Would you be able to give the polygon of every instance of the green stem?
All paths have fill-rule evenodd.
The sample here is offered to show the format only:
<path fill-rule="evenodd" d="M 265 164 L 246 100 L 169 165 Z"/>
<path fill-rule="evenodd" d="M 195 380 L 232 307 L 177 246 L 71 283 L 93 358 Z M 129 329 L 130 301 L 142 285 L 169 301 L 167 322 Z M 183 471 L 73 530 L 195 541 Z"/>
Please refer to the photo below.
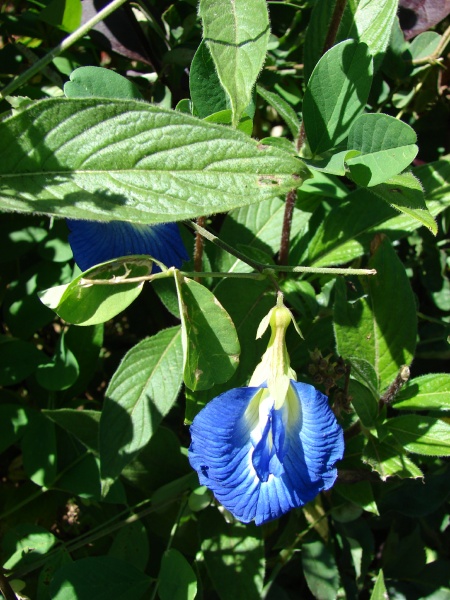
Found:
<path fill-rule="evenodd" d="M 81 285 L 107 285 L 128 284 L 150 282 L 160 279 L 170 278 L 173 276 L 174 268 L 167 269 L 169 270 L 151 275 L 116 279 L 82 279 L 80 282 Z M 253 273 L 215 272 L 180 271 L 180 275 L 191 278 L 229 278 L 252 279 L 261 280 L 268 276 L 266 273 Z"/>
<path fill-rule="evenodd" d="M 128 0 L 114 0 L 100 11 L 92 18 L 67 37 L 61 43 L 51 50 L 48 53 L 10 83 L 0 93 L 0 100 L 11 94 L 45 67 L 55 58 L 83 37 L 94 27 L 127 1 Z"/>

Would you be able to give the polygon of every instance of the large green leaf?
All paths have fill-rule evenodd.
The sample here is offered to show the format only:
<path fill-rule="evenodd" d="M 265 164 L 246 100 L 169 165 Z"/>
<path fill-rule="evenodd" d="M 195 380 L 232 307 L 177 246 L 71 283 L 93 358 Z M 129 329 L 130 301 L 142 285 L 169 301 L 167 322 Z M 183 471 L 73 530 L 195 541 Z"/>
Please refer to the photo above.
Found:
<path fill-rule="evenodd" d="M 267 5 L 265 0 L 200 0 L 199 11 L 203 24 L 203 35 L 214 61 L 219 78 L 222 85 L 229 95 L 233 113 L 233 122 L 236 127 L 242 114 L 250 102 L 252 90 L 258 75 L 264 63 L 270 31 Z"/>
<path fill-rule="evenodd" d="M 34 372 L 40 364 L 47 362 L 47 358 L 45 354 L 37 349 L 34 344 L 5 335 L 0 335 L 0 363 L 2 367 L 0 374 L 0 385 L 5 386 L 14 385 L 20 382 Z"/>
<path fill-rule="evenodd" d="M 79 99 L 53 99 L 40 101 L 0 123 L 0 208 L 7 211 L 37 212 L 67 217 L 108 221 L 113 219 L 141 223 L 153 223 L 180 220 L 228 210 L 277 196 L 299 186 L 309 173 L 301 161 L 281 150 L 264 146 L 229 127 L 208 123 L 182 113 L 135 101 L 83 98 Z"/>
<path fill-rule="evenodd" d="M 215 384 L 226 383 L 234 373 L 239 363 L 240 346 L 235 327 L 228 313 L 212 293 L 204 286 L 177 273 L 176 280 L 182 323 L 182 334 L 184 357 L 184 383 L 192 390 L 205 390 L 210 388 Z"/>
<path fill-rule="evenodd" d="M 309 588 L 315 597 L 324 600 L 333 600 L 336 598 L 340 582 L 340 578 L 335 559 L 329 548 L 322 540 L 318 539 L 315 541 L 306 543 L 302 545 L 302 551 L 301 555 L 303 571 Z"/>
<path fill-rule="evenodd" d="M 314 69 L 305 92 L 303 104 L 303 116 L 306 134 L 312 154 L 319 154 L 335 147 L 345 139 L 353 122 L 363 111 L 367 101 L 372 81 L 372 59 L 365 44 L 360 44 L 352 40 L 348 40 L 335 46 L 322 57 Z"/>
<path fill-rule="evenodd" d="M 70 76 L 70 81 L 64 85 L 64 94 L 69 98 L 96 97 L 130 99 L 143 100 L 142 96 L 137 87 L 127 79 L 114 71 L 100 67 L 86 66 L 74 70 Z"/>
<path fill-rule="evenodd" d="M 444 420 L 426 416 L 410 414 L 412 415 L 403 415 L 389 419 L 385 425 L 399 443 L 407 450 L 413 453 L 421 454 L 431 456 L 450 456 L 450 424 Z"/>
<path fill-rule="evenodd" d="M 201 545 L 207 570 L 216 591 L 221 600 L 260 600 L 262 593 L 265 567 L 264 552 L 264 544 L 261 528 L 257 528 L 254 524 L 244 525 L 240 523 L 228 524 L 216 509 L 208 509 L 198 514 Z"/>
<path fill-rule="evenodd" d="M 147 443 L 163 418 L 170 410 L 177 398 L 182 380 L 182 352 L 180 327 L 175 327 L 161 331 L 156 335 L 140 342 L 128 352 L 111 380 L 105 395 L 105 400 L 100 421 L 99 442 L 102 478 L 106 480 L 105 491 L 110 483 L 117 478 L 121 471 Z"/>
<path fill-rule="evenodd" d="M 399 393 L 395 399 L 394 403 L 395 409 L 416 410 L 428 410 L 433 409 L 450 410 L 450 374 L 442 373 L 437 374 L 428 374 L 410 380 L 404 388 Z"/>
<path fill-rule="evenodd" d="M 345 160 L 350 170 L 351 177 L 357 184 L 365 187 L 381 184 L 402 171 L 412 162 L 418 151 L 416 134 L 412 128 L 405 123 L 391 116 L 379 114 L 362 114 L 354 122 L 349 132 L 348 139 L 348 149 L 359 151 L 358 155 Z"/>

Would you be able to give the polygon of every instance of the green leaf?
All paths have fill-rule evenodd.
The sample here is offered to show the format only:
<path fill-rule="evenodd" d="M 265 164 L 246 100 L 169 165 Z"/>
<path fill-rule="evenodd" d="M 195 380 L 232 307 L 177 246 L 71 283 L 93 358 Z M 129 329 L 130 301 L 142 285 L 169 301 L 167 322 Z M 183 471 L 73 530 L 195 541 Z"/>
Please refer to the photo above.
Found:
<path fill-rule="evenodd" d="M 112 598 L 116 600 L 139 600 L 143 598 L 150 585 L 151 579 L 133 566 L 126 562 L 110 556 L 97 556 L 80 559 L 64 566 L 56 572 L 50 586 L 50 593 L 52 600 L 93 600 L 108 600 Z"/>
<path fill-rule="evenodd" d="M 450 375 L 445 373 L 429 374 L 412 379 L 408 382 L 405 387 L 400 390 L 394 401 L 394 407 L 399 410 L 405 409 L 408 410 L 450 410 Z"/>
<path fill-rule="evenodd" d="M 385 585 L 383 572 L 380 568 L 370 599 L 371 600 L 390 600 Z"/>
<path fill-rule="evenodd" d="M 8 336 L 0 335 L 0 362 L 1 366 L 0 377 L 0 385 L 5 386 L 14 385 L 22 381 L 36 370 L 40 364 L 47 362 L 47 357 L 42 352 L 38 350 L 34 344 Z"/>
<path fill-rule="evenodd" d="M 372 59 L 365 44 L 359 44 L 350 39 L 335 46 L 322 57 L 314 69 L 305 92 L 303 104 L 303 116 L 308 143 L 313 154 L 319 154 L 335 147 L 347 137 L 351 125 L 364 109 L 371 86 L 373 69 L 372 64 Z"/>
<path fill-rule="evenodd" d="M 257 93 L 277 111 L 280 116 L 285 122 L 289 129 L 294 139 L 296 139 L 298 135 L 300 127 L 300 121 L 294 109 L 280 96 L 276 93 L 267 90 L 261 86 L 257 86 Z"/>
<path fill-rule="evenodd" d="M 347 145 L 349 150 L 356 150 L 360 152 L 358 156 L 346 159 L 352 179 L 360 186 L 367 187 L 378 185 L 397 175 L 407 167 L 417 155 L 418 149 L 416 145 L 417 137 L 414 131 L 409 125 L 390 116 L 378 113 L 379 114 L 364 114 L 359 116 L 350 128 Z"/>
<path fill-rule="evenodd" d="M 102 478 L 111 481 L 116 479 L 122 470 L 148 442 L 164 416 L 169 412 L 177 398 L 182 381 L 182 359 L 181 334 L 179 326 L 161 331 L 156 335 L 142 341 L 131 349 L 125 356 L 111 380 L 105 395 L 105 400 L 100 421 L 99 442 Z"/>
<path fill-rule="evenodd" d="M 367 511 L 379 516 L 378 508 L 374 496 L 371 484 L 367 481 L 362 481 L 349 484 L 338 483 L 334 486 L 334 490 L 343 497 L 353 503 Z"/>
<path fill-rule="evenodd" d="M 227 94 L 221 84 L 215 68 L 211 54 L 205 41 L 202 41 L 197 50 L 192 61 L 189 73 L 189 83 L 191 98 L 197 115 L 202 119 L 212 114 L 223 110 L 230 109 L 230 102 Z"/>
<path fill-rule="evenodd" d="M 253 86 L 264 63 L 270 32 L 269 19 L 266 0 L 200 0 L 199 11 L 203 24 L 203 36 L 213 59 L 219 79 L 223 87 L 229 95 L 233 114 L 233 122 L 236 127 L 242 114 L 250 102 Z"/>
<path fill-rule="evenodd" d="M 350 380 L 349 385 L 349 394 L 352 400 L 351 401 L 354 408 L 363 425 L 369 428 L 374 426 L 378 415 L 378 403 L 376 398 L 370 389 L 358 381 Z"/>
<path fill-rule="evenodd" d="M 303 570 L 308 586 L 315 598 L 319 598 L 322 600 L 335 600 L 338 592 L 340 579 L 336 563 L 333 555 L 329 549 L 321 539 L 313 542 L 303 543 L 301 555 Z"/>
<path fill-rule="evenodd" d="M 262 536 L 262 529 L 252 524 L 246 525 L 239 523 L 228 524 L 216 509 L 207 509 L 198 514 L 201 545 L 207 570 L 216 591 L 221 600 L 260 600 L 262 594 L 265 568 L 264 551 L 264 544 Z M 234 576 L 230 578 L 230 570 Z"/>
<path fill-rule="evenodd" d="M 28 421 L 28 415 L 24 408 L 19 405 L 11 404 L 0 404 L 0 453 L 1 453 L 17 441 L 22 436 Z"/>
<path fill-rule="evenodd" d="M 46 22 L 59 28 L 67 32 L 72 32 L 78 28 L 81 24 L 82 12 L 82 7 L 81 0 L 51 0 L 43 10 L 39 14 L 39 18 Z"/>
<path fill-rule="evenodd" d="M 25 566 L 33 563 L 44 555 L 55 545 L 57 541 L 54 535 L 42 527 L 35 525 L 22 523 L 8 529 L 5 533 L 2 542 L 3 568 L 8 569 L 12 569 Z"/>
<path fill-rule="evenodd" d="M 42 410 L 43 414 L 63 429 L 77 438 L 81 443 L 94 452 L 98 452 L 98 438 L 99 424 L 101 413 L 100 411 L 90 410 L 85 409 L 81 410 L 66 408 L 54 409 Z"/>
<path fill-rule="evenodd" d="M 410 414 L 412 415 L 403 415 L 389 419 L 385 424 L 388 429 L 399 443 L 407 450 L 414 453 L 430 456 L 450 456 L 450 424 L 444 420 L 432 417 Z"/>
<path fill-rule="evenodd" d="M 159 580 L 158 593 L 161 600 L 194 600 L 197 593 L 197 579 L 195 573 L 189 563 L 180 552 L 174 549 L 170 549 L 163 553 L 160 571 L 158 579 Z"/>
<path fill-rule="evenodd" d="M 39 366 L 36 373 L 36 381 L 45 389 L 51 391 L 58 391 L 67 389 L 75 383 L 79 373 L 79 367 L 75 356 L 67 346 L 64 331 L 57 344 L 54 356 L 51 362 L 46 363 Z"/>
<path fill-rule="evenodd" d="M 232 125 L 232 112 L 229 108 L 212 114 L 204 118 L 204 121 L 210 123 L 217 123 L 225 125 Z M 237 125 L 237 130 L 241 131 L 247 135 L 251 136 L 253 129 L 253 122 L 251 118 L 244 112 Z"/>
<path fill-rule="evenodd" d="M 346 37 L 353 38 L 366 43 L 373 58 L 375 69 L 380 66 L 390 39 L 392 27 L 398 11 L 398 0 L 377 0 L 377 3 L 370 0 L 360 0 L 354 15 L 353 25 Z"/>
<path fill-rule="evenodd" d="M 120 260 L 115 259 L 94 267 L 82 273 L 70 283 L 45 290 L 39 293 L 40 301 L 53 310 L 62 318 L 69 323 L 86 326 L 102 323 L 112 318 L 124 310 L 138 297 L 142 290 L 143 283 L 116 283 L 112 281 L 116 278 L 120 280 L 126 277 L 138 277 L 150 275 L 152 267 L 151 258 L 140 256 L 127 256 Z M 111 284 L 93 284 L 85 280 L 110 280 Z"/>
<path fill-rule="evenodd" d="M 428 209 L 425 202 L 424 193 L 420 181 L 411 173 L 404 173 L 393 177 L 381 184 L 373 186 L 370 191 L 374 193 L 387 202 L 396 209 L 416 219 L 421 225 L 425 225 L 432 233 L 437 234 L 437 223 Z"/>
<path fill-rule="evenodd" d="M 416 306 L 411 286 L 403 265 L 397 256 L 388 238 L 384 238 L 376 249 L 369 263 L 369 267 L 376 269 L 377 275 L 368 277 L 368 284 L 369 294 L 373 316 L 373 336 L 372 341 L 376 354 L 374 365 L 380 381 L 380 390 L 383 391 L 395 378 L 401 366 L 410 364 L 413 358 L 416 346 L 417 328 Z"/>
<path fill-rule="evenodd" d="M 142 95 L 133 83 L 112 70 L 93 66 L 79 67 L 71 73 L 69 82 L 65 83 L 64 90 L 66 97 L 71 98 L 78 98 L 93 97 L 138 100 L 143 100 Z"/>
<path fill-rule="evenodd" d="M 234 325 L 229 315 L 213 294 L 204 286 L 177 273 L 175 278 L 179 299 L 182 322 L 182 334 L 184 358 L 183 376 L 185 384 L 192 390 L 207 390 L 217 383 L 224 383 L 229 380 L 234 373 L 239 363 L 240 345 Z"/>
<path fill-rule="evenodd" d="M 112 544 L 107 555 L 120 559 L 129 563 L 141 571 L 145 570 L 149 557 L 149 547 L 148 534 L 144 524 L 140 521 L 128 523 L 115 534 Z"/>
<path fill-rule="evenodd" d="M 309 173 L 300 160 L 277 148 L 261 147 L 258 142 L 229 127 L 208 123 L 182 113 L 135 101 L 78 98 L 42 100 L 0 123 L 0 208 L 7 211 L 38 212 L 66 217 L 104 221 L 121 220 L 147 224 L 179 220 L 228 210 L 277 196 L 299 186 Z"/>
<path fill-rule="evenodd" d="M 372 467 L 380 476 L 383 481 L 390 477 L 395 476 L 403 478 L 423 478 L 422 472 L 412 460 L 404 454 L 402 448 L 392 435 L 387 435 L 381 443 L 376 437 L 370 435 L 362 455 L 362 461 Z"/>
<path fill-rule="evenodd" d="M 57 465 L 56 461 L 57 453 L 55 427 L 54 423 L 45 417 L 42 413 L 35 411 L 29 412 L 29 421 L 25 429 L 21 444 L 24 468 L 28 476 L 37 486 L 49 488 L 55 479 L 57 474 Z"/>

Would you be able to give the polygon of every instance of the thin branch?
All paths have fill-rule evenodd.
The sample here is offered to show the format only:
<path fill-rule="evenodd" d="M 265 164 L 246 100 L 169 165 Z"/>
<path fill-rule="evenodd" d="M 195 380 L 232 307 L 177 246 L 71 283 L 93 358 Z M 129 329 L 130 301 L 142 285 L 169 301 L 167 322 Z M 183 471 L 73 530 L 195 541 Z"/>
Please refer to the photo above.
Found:
<path fill-rule="evenodd" d="M 17 597 L 10 585 L 10 583 L 1 570 L 0 571 L 0 591 L 3 596 L 4 596 L 5 600 L 17 600 Z"/>
<path fill-rule="evenodd" d="M 200 233 L 196 232 L 195 240 L 194 253 L 194 271 L 202 272 L 203 261 L 204 239 Z M 197 219 L 198 226 L 204 227 L 206 223 L 206 217 L 202 216 Z M 198 281 L 201 275 L 197 275 L 194 280 Z"/>
<path fill-rule="evenodd" d="M 324 54 L 334 45 L 341 21 L 347 2 L 347 0 L 336 0 L 334 11 L 331 19 L 327 34 L 322 51 L 322 55 Z"/>
<path fill-rule="evenodd" d="M 45 67 L 50 64 L 53 59 L 58 56 L 83 37 L 94 27 L 127 1 L 128 0 L 114 0 L 100 11 L 92 18 L 67 37 L 61 43 L 51 50 L 43 57 L 35 63 L 28 69 L 16 78 L 0 92 L 0 100 L 11 94 Z"/>
<path fill-rule="evenodd" d="M 281 239 L 279 255 L 278 261 L 279 265 L 287 265 L 289 256 L 290 238 L 293 214 L 297 195 L 296 190 L 290 190 L 286 196 L 286 202 L 283 220 Z"/>

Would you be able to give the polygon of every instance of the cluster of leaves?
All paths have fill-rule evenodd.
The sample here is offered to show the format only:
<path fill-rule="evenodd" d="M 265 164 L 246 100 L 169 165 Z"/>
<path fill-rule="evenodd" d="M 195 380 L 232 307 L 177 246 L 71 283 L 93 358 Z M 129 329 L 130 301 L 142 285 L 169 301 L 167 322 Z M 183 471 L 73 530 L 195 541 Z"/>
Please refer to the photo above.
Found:
<path fill-rule="evenodd" d="M 431 25 L 417 12 L 423 32 L 409 42 L 401 29 L 395 0 L 326 1 L 200 0 L 155 1 L 124 4 L 74 44 L 49 52 L 107 3 L 53 0 L 5 2 L 0 11 L 0 78 L 7 91 L 37 60 L 50 59 L 12 96 L 3 93 L 0 129 L 0 294 L 3 309 L 0 342 L 1 560 L 0 588 L 6 600 L 15 594 L 39 600 L 90 600 L 97 597 L 182 599 L 335 598 L 450 598 L 448 519 L 450 432 L 450 376 L 444 372 L 449 353 L 450 291 L 447 248 L 450 168 L 448 88 L 442 61 L 449 35 L 443 10 Z M 346 433 L 346 450 L 338 483 L 330 492 L 280 520 L 260 528 L 235 522 L 199 484 L 187 461 L 187 425 L 208 401 L 229 388 L 245 385 L 264 351 L 265 340 L 254 340 L 258 325 L 275 303 L 274 282 L 281 287 L 306 339 L 288 338 L 292 365 L 300 378 L 328 392 Z M 219 239 L 197 226 L 197 239 L 182 225 L 186 248 L 196 249 L 196 264 L 152 274 L 152 260 L 139 255 L 115 260 L 82 273 L 74 266 L 63 217 L 152 224 L 206 217 Z M 337 276 L 326 269 L 338 265 L 377 270 L 377 276 Z M 402 2 L 401 18 L 417 4 Z M 209 239 L 201 252 L 198 230 Z M 427 1 L 431 13 L 442 2 Z"/>

